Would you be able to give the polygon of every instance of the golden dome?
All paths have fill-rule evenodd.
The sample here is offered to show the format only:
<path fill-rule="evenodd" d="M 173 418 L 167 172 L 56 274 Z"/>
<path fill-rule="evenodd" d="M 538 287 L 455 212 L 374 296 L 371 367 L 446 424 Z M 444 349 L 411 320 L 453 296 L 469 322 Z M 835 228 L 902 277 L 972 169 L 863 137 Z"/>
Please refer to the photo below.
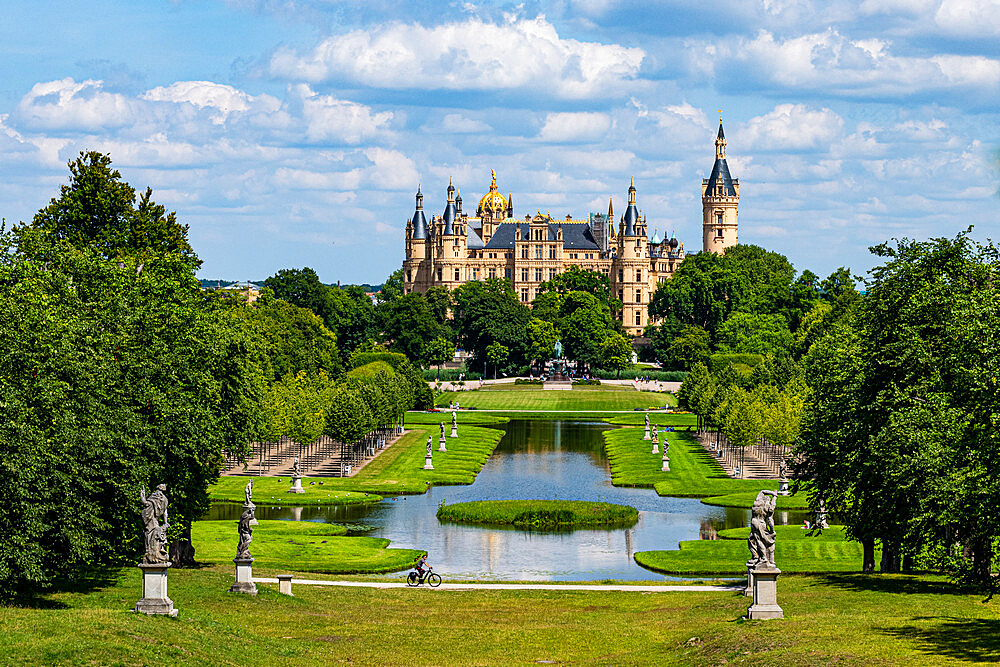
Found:
<path fill-rule="evenodd" d="M 495 171 L 491 169 L 492 181 L 489 192 L 482 197 L 479 203 L 477 214 L 480 216 L 487 211 L 497 214 L 504 214 L 507 208 L 507 201 L 505 197 L 498 192 Z"/>

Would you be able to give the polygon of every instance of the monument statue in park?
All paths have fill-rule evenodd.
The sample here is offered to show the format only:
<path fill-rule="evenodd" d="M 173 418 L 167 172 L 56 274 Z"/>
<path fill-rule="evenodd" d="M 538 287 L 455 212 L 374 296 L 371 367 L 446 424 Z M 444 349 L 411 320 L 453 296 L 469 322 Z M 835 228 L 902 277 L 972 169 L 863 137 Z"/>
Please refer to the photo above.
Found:
<path fill-rule="evenodd" d="M 563 346 L 561 340 L 557 339 L 554 348 L 554 359 L 562 359 L 563 355 Z"/>
<path fill-rule="evenodd" d="M 251 499 L 252 489 L 252 480 L 246 485 L 245 492 L 246 501 L 244 505 L 244 509 L 239 521 L 238 527 L 239 539 L 236 557 L 238 559 L 253 559 L 249 551 L 249 546 L 252 540 L 253 526 L 258 524 L 255 517 L 255 506 Z"/>
<path fill-rule="evenodd" d="M 145 552 L 138 566 L 143 571 L 143 596 L 136 604 L 134 611 L 150 615 L 165 615 L 174 616 L 178 613 L 167 593 L 167 571 L 170 567 L 169 556 L 167 548 L 167 531 L 169 527 L 167 512 L 168 500 L 165 494 L 166 484 L 159 484 L 147 498 L 145 486 L 140 489 L 141 510 L 140 515 L 144 529 L 144 542 Z"/>
<path fill-rule="evenodd" d="M 752 507 L 752 516 L 750 524 L 750 535 L 748 539 L 748 544 L 751 554 L 751 558 L 747 563 L 748 567 L 753 567 L 760 563 L 765 563 L 774 566 L 774 546 L 776 534 L 773 522 L 773 515 L 776 503 L 777 492 L 773 490 L 762 490 L 758 494 Z"/>
<path fill-rule="evenodd" d="M 299 466 L 299 457 L 295 455 L 293 462 L 291 473 L 291 478 L 292 484 L 288 492 L 289 493 L 301 494 L 305 492 L 301 484 L 301 474 Z"/>
<path fill-rule="evenodd" d="M 773 518 L 778 492 L 766 489 L 759 492 L 753 504 L 748 545 L 751 552 L 751 559 L 747 562 L 748 572 L 747 590 L 753 595 L 753 603 L 748 609 L 748 619 L 772 619 L 783 618 L 783 611 L 777 603 L 776 583 L 780 570 L 775 566 L 774 551 L 776 533 Z"/>
<path fill-rule="evenodd" d="M 140 491 L 140 498 L 143 505 L 141 512 L 141 518 L 144 525 L 145 537 L 144 536 L 145 552 L 142 562 L 148 564 L 158 564 L 168 562 L 169 558 L 167 547 L 167 530 L 169 526 L 167 515 L 168 500 L 164 492 L 166 488 L 165 484 L 159 484 L 154 492 L 147 497 L 144 485 Z M 161 518 L 163 523 L 159 523 Z"/>
<path fill-rule="evenodd" d="M 229 592 L 242 593 L 257 595 L 257 588 L 253 581 L 252 566 L 254 559 L 250 554 L 249 547 L 252 540 L 253 526 L 258 525 L 255 515 L 255 506 L 251 499 L 252 493 L 252 478 L 245 487 L 245 501 L 242 514 L 238 524 L 238 532 L 239 538 L 236 556 L 233 560 L 236 567 L 234 584 L 230 587 Z"/>
<path fill-rule="evenodd" d="M 299 465 L 299 457 L 295 456 L 293 461 L 292 472 L 292 477 L 300 477 L 301 475 Z"/>

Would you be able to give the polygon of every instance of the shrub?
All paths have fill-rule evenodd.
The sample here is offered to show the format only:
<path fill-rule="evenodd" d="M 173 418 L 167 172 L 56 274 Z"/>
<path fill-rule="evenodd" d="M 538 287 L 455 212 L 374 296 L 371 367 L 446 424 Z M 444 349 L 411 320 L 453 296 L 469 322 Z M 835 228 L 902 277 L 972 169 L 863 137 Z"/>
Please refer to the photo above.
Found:
<path fill-rule="evenodd" d="M 731 354 L 720 353 L 711 355 L 709 362 L 709 370 L 714 374 L 718 372 L 724 367 L 732 364 L 741 365 L 745 368 L 751 369 L 763 362 L 765 356 L 758 354 Z"/>
<path fill-rule="evenodd" d="M 544 383 L 541 379 L 531 379 L 517 378 L 514 382 L 515 385 L 543 385 Z"/>
<path fill-rule="evenodd" d="M 597 386 L 601 385 L 600 379 L 595 378 L 587 380 L 588 379 L 578 379 L 573 381 L 571 385 L 593 385 Z"/>
<path fill-rule="evenodd" d="M 591 374 L 593 377 L 606 380 L 611 379 L 633 379 L 637 377 L 648 377 L 652 380 L 666 382 L 682 382 L 687 375 L 687 371 L 665 371 L 659 370 L 637 369 L 622 371 L 619 377 L 618 372 L 604 369 L 592 369 Z"/>

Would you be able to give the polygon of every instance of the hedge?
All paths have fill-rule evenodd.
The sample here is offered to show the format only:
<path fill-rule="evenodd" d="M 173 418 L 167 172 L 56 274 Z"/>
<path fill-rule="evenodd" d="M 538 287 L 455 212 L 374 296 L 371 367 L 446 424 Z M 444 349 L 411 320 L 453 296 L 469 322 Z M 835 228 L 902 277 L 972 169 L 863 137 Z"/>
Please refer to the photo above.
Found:
<path fill-rule="evenodd" d="M 617 371 L 601 369 L 592 369 L 590 374 L 594 377 L 605 380 L 612 379 L 633 379 L 637 377 L 642 378 L 648 377 L 650 380 L 666 382 L 681 382 L 687 377 L 688 371 L 668 371 L 645 369 L 632 369 L 623 371 L 619 374 Z"/>

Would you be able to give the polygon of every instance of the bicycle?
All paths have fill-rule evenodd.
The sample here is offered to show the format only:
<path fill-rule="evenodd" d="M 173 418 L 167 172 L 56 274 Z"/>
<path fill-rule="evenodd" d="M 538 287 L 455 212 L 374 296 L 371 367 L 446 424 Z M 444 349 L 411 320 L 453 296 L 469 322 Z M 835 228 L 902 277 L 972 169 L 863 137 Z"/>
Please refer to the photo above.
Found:
<path fill-rule="evenodd" d="M 438 587 L 442 582 L 441 576 L 433 572 L 431 567 L 428 567 L 427 572 L 421 577 L 416 570 L 410 572 L 407 577 L 406 581 L 407 585 L 413 587 L 421 585 L 426 581 L 430 587 Z"/>

